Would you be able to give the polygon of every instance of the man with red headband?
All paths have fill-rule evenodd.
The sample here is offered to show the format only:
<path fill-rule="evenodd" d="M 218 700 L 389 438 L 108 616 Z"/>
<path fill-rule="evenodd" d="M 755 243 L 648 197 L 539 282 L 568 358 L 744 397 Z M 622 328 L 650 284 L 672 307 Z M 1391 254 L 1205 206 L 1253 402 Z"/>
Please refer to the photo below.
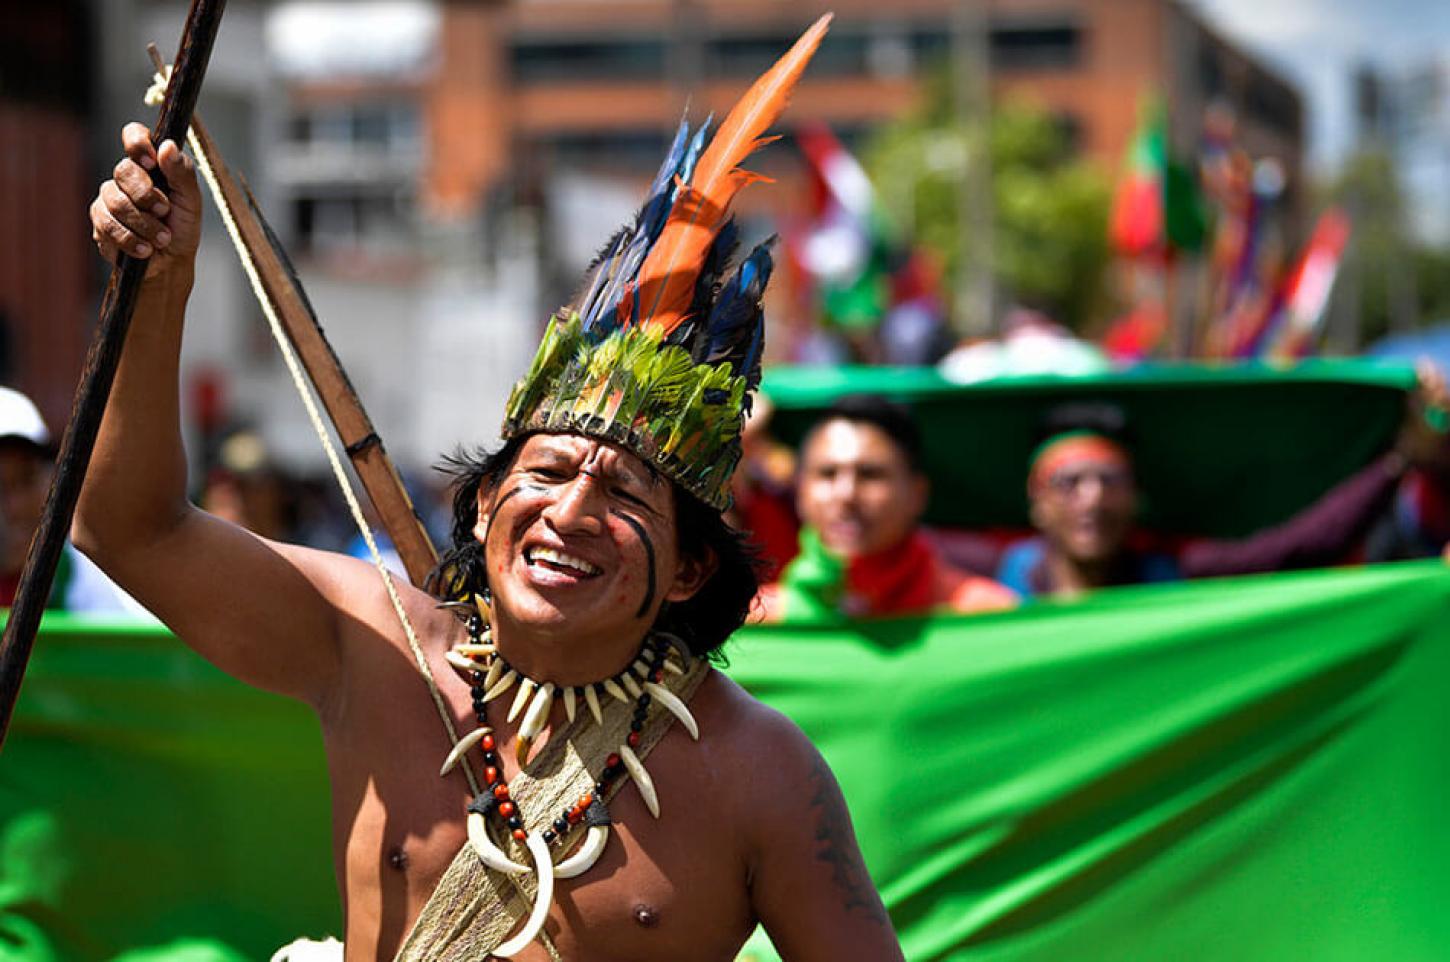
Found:
<path fill-rule="evenodd" d="M 1330 564 L 1343 560 L 1387 506 L 1406 470 L 1440 446 L 1420 417 L 1410 418 L 1394 449 L 1361 470 L 1290 520 L 1239 541 L 1196 541 L 1179 555 L 1135 550 L 1131 543 L 1139 503 L 1131 455 L 1123 439 L 1123 418 L 1115 408 L 1060 411 L 1049 417 L 1047 436 L 1031 458 L 1028 481 L 1030 517 L 1040 536 L 1009 548 L 998 569 L 998 579 L 1025 597 L 1048 595 L 1074 596 L 1099 587 L 1265 572 Z"/>

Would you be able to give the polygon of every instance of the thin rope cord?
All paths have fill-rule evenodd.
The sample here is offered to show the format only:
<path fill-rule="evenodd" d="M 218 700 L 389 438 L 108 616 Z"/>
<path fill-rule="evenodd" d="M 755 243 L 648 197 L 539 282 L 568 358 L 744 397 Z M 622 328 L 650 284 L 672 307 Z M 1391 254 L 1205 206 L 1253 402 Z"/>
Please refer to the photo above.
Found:
<path fill-rule="evenodd" d="M 403 631 L 418 668 L 425 681 L 452 745 L 456 746 L 458 738 L 451 716 L 395 586 L 392 573 L 387 567 L 330 435 L 322 418 L 295 350 L 284 331 L 209 161 L 194 131 L 188 127 L 188 142 L 252 288 L 332 470 L 353 519 L 366 544 Z M 468 758 L 461 760 L 465 777 L 473 794 L 479 794 L 479 786 Z M 164 94 L 165 79 L 157 74 L 156 83 L 147 94 L 147 103 L 152 101 L 153 92 Z"/>
<path fill-rule="evenodd" d="M 323 421 L 305 374 L 261 281 L 259 273 L 236 223 L 208 157 L 194 131 L 189 126 L 187 138 L 200 171 L 209 189 L 257 301 L 266 319 L 354 521 L 369 550 L 419 670 L 425 681 L 451 743 L 456 747 L 458 738 L 451 716 L 394 584 L 392 573 L 386 565 L 329 433 Z M 167 78 L 156 74 L 156 81 L 146 95 L 147 103 L 161 102 Z M 541 930 L 537 936 L 553 962 L 563 961 L 551 937 Z M 460 762 L 471 792 L 478 796 L 480 789 L 469 760 L 465 756 Z M 529 897 L 519 880 L 509 878 L 527 903 Z"/>

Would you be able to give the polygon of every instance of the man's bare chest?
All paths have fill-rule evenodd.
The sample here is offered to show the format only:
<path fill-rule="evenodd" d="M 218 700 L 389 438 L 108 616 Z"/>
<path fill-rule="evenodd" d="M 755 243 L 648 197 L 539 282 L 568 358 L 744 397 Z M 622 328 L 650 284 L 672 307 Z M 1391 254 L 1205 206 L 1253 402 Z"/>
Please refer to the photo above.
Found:
<path fill-rule="evenodd" d="M 718 793 L 690 773 L 699 746 L 679 734 L 679 745 L 664 743 L 648 760 L 665 803 L 658 820 L 648 812 L 635 785 L 626 783 L 609 806 L 616 822 L 603 855 L 592 869 L 578 878 L 558 881 L 547 929 L 566 959 L 730 958 L 752 925 L 745 869 L 737 838 L 721 828 Z M 392 710 L 335 732 L 328 745 L 334 780 L 334 815 L 340 879 L 347 905 L 349 958 L 391 958 L 459 852 L 470 858 L 464 821 L 471 791 L 459 770 L 440 777 L 439 768 L 450 747 L 433 704 L 399 691 L 386 700 Z M 452 707 L 459 724 L 466 724 L 466 698 Z M 378 948 L 354 956 L 353 947 L 364 943 Z M 533 946 L 520 959 L 533 958 Z"/>
<path fill-rule="evenodd" d="M 557 881 L 546 931 L 565 959 L 622 960 L 730 958 L 753 924 L 746 883 L 737 861 L 715 840 L 689 830 L 683 811 L 675 828 L 638 822 L 652 817 L 640 807 L 623 815 L 606 850 L 592 870 L 577 878 Z M 391 958 L 455 857 L 472 858 L 461 820 L 450 826 L 439 826 L 427 836 L 377 843 L 357 836 L 352 840 L 346 893 L 350 917 L 359 923 L 358 931 L 349 930 L 349 939 L 366 938 L 372 928 L 380 958 Z M 548 957 L 537 945 L 518 957 L 524 960 Z"/>

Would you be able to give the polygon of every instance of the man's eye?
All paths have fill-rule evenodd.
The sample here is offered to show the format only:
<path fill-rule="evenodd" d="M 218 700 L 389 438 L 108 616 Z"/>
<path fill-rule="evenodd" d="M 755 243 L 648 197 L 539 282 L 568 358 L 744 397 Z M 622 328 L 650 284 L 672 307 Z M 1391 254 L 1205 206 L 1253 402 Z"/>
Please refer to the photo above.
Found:
<path fill-rule="evenodd" d="M 624 489 L 615 488 L 614 491 L 615 496 L 626 502 L 639 507 L 648 507 L 647 503 L 640 497 Z"/>
<path fill-rule="evenodd" d="M 552 468 L 536 467 L 529 469 L 530 473 L 540 478 L 548 480 L 562 480 L 566 477 L 563 472 Z"/>

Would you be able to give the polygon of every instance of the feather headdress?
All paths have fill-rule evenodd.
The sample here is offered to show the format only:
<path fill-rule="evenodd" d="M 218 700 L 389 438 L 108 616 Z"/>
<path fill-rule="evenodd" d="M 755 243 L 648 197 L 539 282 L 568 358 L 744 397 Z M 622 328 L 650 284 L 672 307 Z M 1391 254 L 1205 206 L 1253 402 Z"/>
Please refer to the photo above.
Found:
<path fill-rule="evenodd" d="M 756 81 L 706 144 L 709 119 L 692 136 L 687 119 L 682 122 L 636 218 L 605 245 L 575 308 L 552 317 L 528 374 L 513 388 L 506 409 L 503 437 L 510 438 L 534 431 L 569 431 L 603 438 L 626 446 L 707 503 L 721 510 L 729 504 L 729 480 L 740 457 L 740 436 L 752 392 L 759 384 L 763 336 L 762 297 L 772 269 L 769 239 L 732 266 L 738 237 L 728 206 L 741 188 L 763 178 L 740 167 L 747 156 L 774 138 L 765 137 L 830 24 L 829 13 L 815 22 L 780 60 Z"/>

